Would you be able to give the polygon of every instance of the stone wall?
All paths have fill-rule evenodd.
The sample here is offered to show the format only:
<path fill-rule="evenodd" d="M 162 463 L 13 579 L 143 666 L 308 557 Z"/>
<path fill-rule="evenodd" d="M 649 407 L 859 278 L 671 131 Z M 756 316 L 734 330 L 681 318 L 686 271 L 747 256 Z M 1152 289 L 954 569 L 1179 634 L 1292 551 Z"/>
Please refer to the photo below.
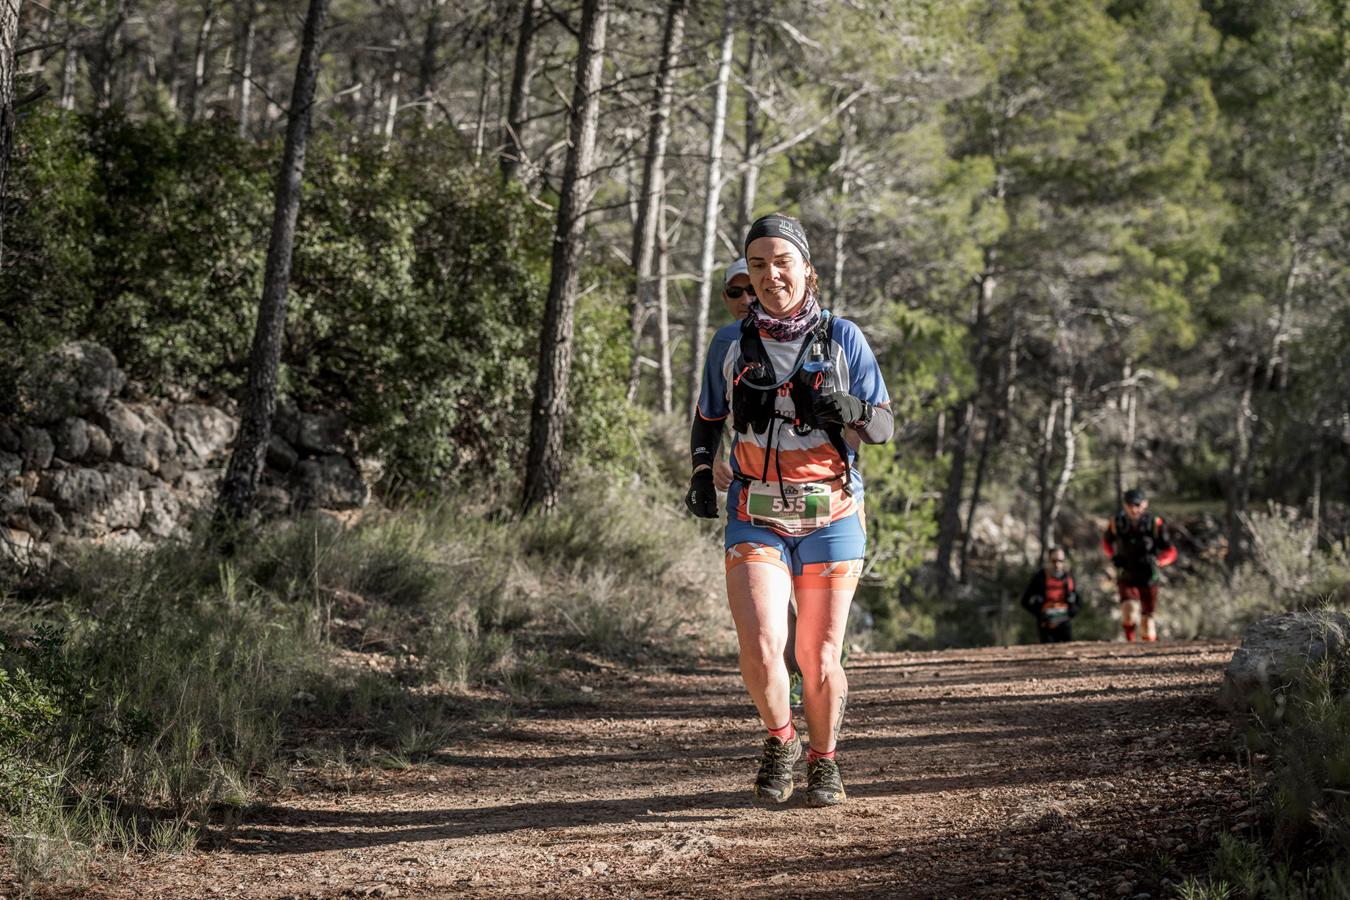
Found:
<path fill-rule="evenodd" d="M 82 341 L 61 347 L 25 376 L 18 400 L 19 417 L 0 421 L 0 556 L 42 565 L 65 546 L 93 543 L 135 547 L 184 535 L 191 520 L 211 505 L 239 425 L 234 407 L 149 397 L 126 379 L 110 350 Z M 358 465 L 357 447 L 340 417 L 281 406 L 277 415 L 257 504 L 264 514 L 277 515 L 304 508 L 347 510 L 365 505 L 369 492 Z"/>

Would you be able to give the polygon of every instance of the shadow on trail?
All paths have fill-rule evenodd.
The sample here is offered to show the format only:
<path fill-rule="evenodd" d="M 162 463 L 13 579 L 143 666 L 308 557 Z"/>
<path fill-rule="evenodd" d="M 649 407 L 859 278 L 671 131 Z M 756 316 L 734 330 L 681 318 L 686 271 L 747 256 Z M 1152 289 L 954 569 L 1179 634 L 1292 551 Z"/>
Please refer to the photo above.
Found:
<path fill-rule="evenodd" d="M 395 811 L 343 811 L 297 809 L 273 805 L 254 810 L 225 846 L 229 851 L 242 854 L 299 854 L 476 837 L 533 829 L 548 830 L 621 823 L 639 826 L 646 822 L 663 828 L 667 817 L 662 813 L 700 814 L 696 820 L 716 821 L 748 805 L 746 791 L 709 791 L 681 796 L 668 794 L 637 798 L 554 801 L 530 801 L 492 807 Z M 319 831 L 296 831 L 300 828 L 323 828 Z"/>

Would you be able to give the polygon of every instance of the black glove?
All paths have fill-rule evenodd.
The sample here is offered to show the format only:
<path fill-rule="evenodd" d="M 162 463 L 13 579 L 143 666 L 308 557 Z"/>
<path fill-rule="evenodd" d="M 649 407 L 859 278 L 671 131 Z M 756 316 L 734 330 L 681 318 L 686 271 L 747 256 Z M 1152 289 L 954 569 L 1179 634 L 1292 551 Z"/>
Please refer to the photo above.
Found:
<path fill-rule="evenodd" d="M 1112 556 L 1111 561 L 1114 567 L 1118 570 L 1125 570 L 1127 563 L 1126 557 L 1122 553 L 1118 553 Z"/>
<path fill-rule="evenodd" d="M 718 514 L 717 496 L 711 469 L 704 468 L 694 473 L 691 478 L 690 486 L 685 498 L 686 507 L 696 516 L 703 518 L 716 518 Z"/>
<path fill-rule="evenodd" d="M 819 395 L 814 398 L 813 410 L 815 417 L 821 422 L 839 425 L 849 425 L 856 422 L 863 422 L 870 418 L 870 408 L 867 403 L 846 392 L 838 391 L 825 395 Z"/>

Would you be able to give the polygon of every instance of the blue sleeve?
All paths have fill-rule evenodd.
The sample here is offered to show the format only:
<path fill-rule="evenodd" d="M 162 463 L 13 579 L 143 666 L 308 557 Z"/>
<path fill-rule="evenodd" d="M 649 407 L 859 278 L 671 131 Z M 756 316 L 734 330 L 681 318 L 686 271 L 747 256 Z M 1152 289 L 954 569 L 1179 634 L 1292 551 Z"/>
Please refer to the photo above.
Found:
<path fill-rule="evenodd" d="M 879 364 L 864 335 L 857 325 L 847 319 L 840 319 L 837 326 L 838 340 L 847 360 L 850 376 L 849 393 L 875 406 L 888 403 L 890 399 Z"/>
<path fill-rule="evenodd" d="M 727 354 L 732 346 L 739 338 L 739 326 L 728 326 L 721 329 L 714 335 L 706 358 L 698 404 L 697 414 L 703 419 L 717 421 L 725 418 L 729 413 L 727 398 L 727 386 L 724 368 Z"/>

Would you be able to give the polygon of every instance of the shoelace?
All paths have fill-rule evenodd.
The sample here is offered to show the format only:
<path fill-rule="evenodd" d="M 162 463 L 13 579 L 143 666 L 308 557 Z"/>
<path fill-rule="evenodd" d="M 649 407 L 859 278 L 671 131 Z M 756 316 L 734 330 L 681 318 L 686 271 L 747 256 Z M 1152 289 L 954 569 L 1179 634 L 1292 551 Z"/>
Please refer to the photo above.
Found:
<path fill-rule="evenodd" d="M 787 766 L 790 755 L 789 744 L 766 744 L 761 763 L 761 773 L 770 772 Z"/>
<path fill-rule="evenodd" d="M 820 759 L 809 769 L 808 788 L 813 789 L 824 786 L 834 788 L 841 785 L 841 781 L 837 764 L 833 760 L 825 759 Z"/>

